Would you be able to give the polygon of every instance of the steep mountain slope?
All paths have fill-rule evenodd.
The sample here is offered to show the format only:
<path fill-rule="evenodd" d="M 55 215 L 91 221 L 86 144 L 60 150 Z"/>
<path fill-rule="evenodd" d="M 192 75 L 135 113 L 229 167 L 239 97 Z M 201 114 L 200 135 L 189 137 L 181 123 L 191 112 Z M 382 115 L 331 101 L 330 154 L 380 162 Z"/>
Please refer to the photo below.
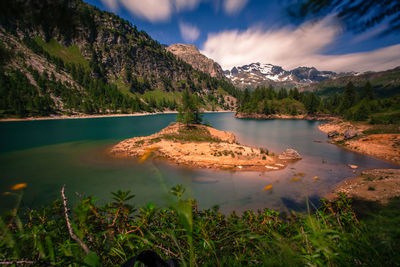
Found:
<path fill-rule="evenodd" d="M 285 70 L 281 67 L 270 64 L 253 63 L 239 67 L 235 67 L 231 70 L 224 71 L 226 77 L 230 79 L 234 85 L 243 88 L 249 87 L 250 88 L 254 88 L 260 85 L 267 86 L 272 85 L 282 87 L 290 87 L 307 84 L 333 78 L 339 77 L 344 75 L 328 71 L 319 71 L 313 67 L 300 67 L 289 71 Z"/>
<path fill-rule="evenodd" d="M 235 88 L 224 80 L 217 79 L 199 71 L 167 51 L 143 31 L 139 30 L 128 22 L 111 13 L 104 12 L 79 0 L 15 0 L 0 2 L 0 33 L 1 39 L 0 48 L 2 64 L 1 70 L 2 80 L 1 99 L 13 99 L 9 101 L 0 101 L 0 113 L 4 116 L 16 115 L 20 116 L 45 115 L 53 113 L 94 113 L 148 111 L 168 109 L 175 109 L 181 91 L 187 88 L 198 95 L 200 103 L 207 109 L 230 108 L 228 104 L 218 100 L 231 93 L 235 93 Z M 45 112 L 39 111 L 39 106 L 46 106 Z M 25 93 L 28 86 L 30 94 Z M 19 84 L 23 80 L 28 84 Z"/>
<path fill-rule="evenodd" d="M 225 77 L 222 69 L 220 65 L 204 55 L 200 53 L 197 47 L 193 45 L 179 44 L 173 44 L 166 48 L 166 50 L 174 54 L 178 57 L 198 70 L 204 72 L 208 74 L 212 77 L 223 78 Z"/>
<path fill-rule="evenodd" d="M 365 86 L 368 81 L 370 83 L 376 95 L 380 97 L 388 97 L 393 95 L 400 94 L 400 67 L 389 70 L 377 72 L 369 72 L 361 74 L 341 77 L 334 79 L 329 79 L 322 81 L 318 83 L 314 83 L 304 87 L 303 90 L 316 91 L 317 94 L 323 96 L 330 96 L 336 93 L 341 93 L 349 82 L 352 82 L 356 88 L 361 88 Z"/>

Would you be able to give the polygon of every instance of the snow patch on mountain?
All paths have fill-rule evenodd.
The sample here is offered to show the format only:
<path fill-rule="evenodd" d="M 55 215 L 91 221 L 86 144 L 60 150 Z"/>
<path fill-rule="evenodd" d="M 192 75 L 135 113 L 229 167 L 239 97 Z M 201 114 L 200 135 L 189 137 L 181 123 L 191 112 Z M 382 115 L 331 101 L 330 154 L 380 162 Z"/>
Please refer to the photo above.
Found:
<path fill-rule="evenodd" d="M 246 65 L 234 67 L 230 70 L 224 71 L 225 76 L 232 81 L 233 84 L 240 87 L 244 85 L 252 87 L 255 87 L 259 85 L 299 85 L 304 85 L 325 80 L 326 79 L 332 79 L 343 76 L 343 73 L 339 74 L 329 71 L 319 71 L 313 67 L 301 67 L 288 71 L 283 69 L 282 67 L 270 64 L 263 64 L 258 62 Z"/>

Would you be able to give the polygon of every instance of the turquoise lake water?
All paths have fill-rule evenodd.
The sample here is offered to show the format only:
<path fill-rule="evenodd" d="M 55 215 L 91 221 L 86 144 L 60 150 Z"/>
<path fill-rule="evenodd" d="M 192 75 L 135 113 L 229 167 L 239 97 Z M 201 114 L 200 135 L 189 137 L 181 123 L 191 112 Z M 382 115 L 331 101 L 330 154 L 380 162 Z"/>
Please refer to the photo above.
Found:
<path fill-rule="evenodd" d="M 342 149 L 327 142 L 327 136 L 316 128 L 322 122 L 297 120 L 251 120 L 234 118 L 232 113 L 208 113 L 203 117 L 218 129 L 233 132 L 241 143 L 254 146 L 265 147 L 272 151 L 280 153 L 287 148 L 295 148 L 304 158 L 290 165 L 285 170 L 268 172 L 239 172 L 176 168 L 160 162 L 138 165 L 135 160 L 110 159 L 105 152 L 119 141 L 130 137 L 147 135 L 157 132 L 176 119 L 174 114 L 128 117 L 10 122 L 0 122 L 0 192 L 8 192 L 13 184 L 24 182 L 29 186 L 24 190 L 23 207 L 38 207 L 49 203 L 58 198 L 63 184 L 67 185 L 67 195 L 72 204 L 79 200 L 75 193 L 94 196 L 101 203 L 111 200 L 110 192 L 118 190 L 131 190 L 136 196 L 132 203 L 143 204 L 149 202 L 162 206 L 168 205 L 167 190 L 177 184 L 183 184 L 187 190 L 187 196 L 196 198 L 201 209 L 219 205 L 222 211 L 228 213 L 234 210 L 238 212 L 248 209 L 274 208 L 282 211 L 303 210 L 306 198 L 316 205 L 319 198 L 332 190 L 337 183 L 355 175 L 346 164 L 354 164 L 361 167 L 356 172 L 373 168 L 400 168 L 396 165 Z M 3 211 L 13 206 L 16 199 L 12 196 L 0 194 L 0 210 Z M 300 181 L 294 182 L 290 180 L 299 172 L 306 173 Z M 263 187 L 273 184 L 272 190 L 264 192 Z M 319 182 L 314 181 L 313 176 L 320 176 Z"/>

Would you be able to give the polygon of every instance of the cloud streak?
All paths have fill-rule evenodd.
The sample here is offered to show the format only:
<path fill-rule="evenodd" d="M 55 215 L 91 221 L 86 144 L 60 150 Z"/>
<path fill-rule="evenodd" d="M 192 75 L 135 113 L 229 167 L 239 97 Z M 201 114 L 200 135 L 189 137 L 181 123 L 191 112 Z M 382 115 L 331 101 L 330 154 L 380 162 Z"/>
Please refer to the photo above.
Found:
<path fill-rule="evenodd" d="M 244 8 L 248 1 L 249 0 L 101 0 L 106 7 L 115 12 L 121 6 L 125 7 L 128 11 L 134 15 L 154 23 L 166 21 L 175 13 L 196 9 L 201 2 L 206 2 L 219 5 L 220 1 L 222 1 L 224 13 L 231 15 L 239 13 Z"/>
<path fill-rule="evenodd" d="M 200 31 L 197 27 L 190 24 L 184 23 L 185 22 L 180 22 L 179 25 L 180 32 L 183 39 L 187 42 L 193 42 L 197 40 L 200 35 Z"/>
<path fill-rule="evenodd" d="M 313 66 L 321 70 L 330 70 L 338 72 L 347 71 L 376 71 L 389 69 L 400 65 L 400 45 L 396 45 L 368 52 L 356 53 L 337 55 L 326 55 L 323 53 L 330 45 L 334 43 L 337 37 L 341 32 L 340 28 L 331 18 L 327 18 L 315 23 L 308 22 L 294 29 L 288 27 L 277 30 L 265 31 L 259 28 L 251 28 L 245 31 L 232 30 L 209 35 L 203 46 L 202 52 L 209 57 L 220 63 L 224 69 L 230 69 L 234 66 L 239 66 L 255 62 L 269 63 L 282 66 L 287 69 L 292 69 L 301 66 Z"/>
<path fill-rule="evenodd" d="M 172 11 L 172 7 L 169 0 L 144 0 L 146 1 L 140 0 L 120 0 L 123 5 L 132 13 L 138 16 L 146 19 L 152 22 L 163 21 L 169 18 Z"/>
<path fill-rule="evenodd" d="M 248 1 L 249 0 L 225 0 L 223 4 L 224 11 L 228 14 L 232 15 L 235 14 L 236 14 L 244 8 Z"/>

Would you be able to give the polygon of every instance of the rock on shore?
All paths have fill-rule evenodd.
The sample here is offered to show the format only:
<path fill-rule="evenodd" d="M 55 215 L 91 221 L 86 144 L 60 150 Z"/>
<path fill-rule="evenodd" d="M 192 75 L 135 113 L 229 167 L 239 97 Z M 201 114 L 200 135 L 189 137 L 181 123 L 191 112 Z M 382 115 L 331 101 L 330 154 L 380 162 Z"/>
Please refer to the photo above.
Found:
<path fill-rule="evenodd" d="M 302 159 L 302 157 L 296 150 L 292 149 L 287 149 L 279 155 L 279 159 L 284 160 L 297 160 Z"/>

